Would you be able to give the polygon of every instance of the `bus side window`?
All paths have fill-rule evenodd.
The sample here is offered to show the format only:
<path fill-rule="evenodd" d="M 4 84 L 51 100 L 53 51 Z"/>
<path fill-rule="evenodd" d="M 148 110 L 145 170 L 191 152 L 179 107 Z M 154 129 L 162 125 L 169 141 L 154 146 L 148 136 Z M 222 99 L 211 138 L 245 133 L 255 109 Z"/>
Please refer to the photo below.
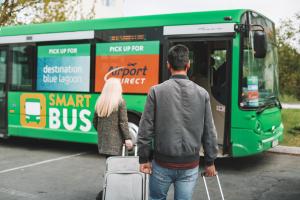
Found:
<path fill-rule="evenodd" d="M 34 88 L 32 87 L 33 77 L 33 61 L 34 57 L 33 46 L 18 46 L 12 48 L 13 59 L 12 66 L 12 76 L 11 89 L 14 90 L 30 91 Z"/>

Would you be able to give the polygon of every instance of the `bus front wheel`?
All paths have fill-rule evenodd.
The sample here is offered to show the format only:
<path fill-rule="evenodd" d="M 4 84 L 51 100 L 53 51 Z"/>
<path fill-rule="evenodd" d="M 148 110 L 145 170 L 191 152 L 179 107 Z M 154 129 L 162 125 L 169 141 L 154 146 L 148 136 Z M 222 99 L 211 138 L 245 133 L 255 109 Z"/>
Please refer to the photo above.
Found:
<path fill-rule="evenodd" d="M 129 133 L 132 139 L 133 144 L 136 144 L 138 132 L 139 126 L 140 117 L 136 114 L 130 113 L 128 113 L 128 123 Z"/>

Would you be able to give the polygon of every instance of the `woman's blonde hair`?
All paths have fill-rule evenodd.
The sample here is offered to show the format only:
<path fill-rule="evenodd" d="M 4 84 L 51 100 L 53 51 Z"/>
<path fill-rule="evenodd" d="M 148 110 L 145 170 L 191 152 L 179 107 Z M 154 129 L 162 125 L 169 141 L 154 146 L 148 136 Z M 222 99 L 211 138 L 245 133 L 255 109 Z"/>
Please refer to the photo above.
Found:
<path fill-rule="evenodd" d="M 105 83 L 100 96 L 98 98 L 95 107 L 95 109 L 99 117 L 108 117 L 113 111 L 117 111 L 120 103 L 123 100 L 122 95 L 122 88 L 121 84 L 120 79 L 114 78 L 109 78 Z"/>

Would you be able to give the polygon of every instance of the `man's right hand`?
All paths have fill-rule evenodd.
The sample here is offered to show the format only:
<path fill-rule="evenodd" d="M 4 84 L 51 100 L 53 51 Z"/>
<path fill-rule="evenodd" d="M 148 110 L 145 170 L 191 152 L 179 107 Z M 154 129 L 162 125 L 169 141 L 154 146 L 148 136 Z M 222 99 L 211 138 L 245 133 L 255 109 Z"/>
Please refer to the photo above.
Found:
<path fill-rule="evenodd" d="M 215 168 L 215 165 L 213 164 L 214 165 L 206 166 L 205 169 L 205 176 L 212 177 L 210 176 L 214 176 L 218 173 L 217 172 Z"/>
<path fill-rule="evenodd" d="M 152 166 L 150 162 L 146 162 L 148 163 L 144 163 L 140 164 L 140 172 L 147 174 L 151 174 L 152 172 Z"/>

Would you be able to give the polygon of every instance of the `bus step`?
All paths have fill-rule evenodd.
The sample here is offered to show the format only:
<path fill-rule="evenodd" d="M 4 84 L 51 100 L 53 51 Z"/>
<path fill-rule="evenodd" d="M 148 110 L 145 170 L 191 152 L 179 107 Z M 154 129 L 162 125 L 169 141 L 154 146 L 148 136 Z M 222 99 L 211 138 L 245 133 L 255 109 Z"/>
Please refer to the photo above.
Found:
<path fill-rule="evenodd" d="M 217 157 L 220 158 L 225 157 L 229 157 L 229 154 L 223 154 L 223 150 L 224 149 L 220 148 L 220 144 L 219 147 Z M 200 155 L 200 156 L 204 156 L 203 148 L 201 148 Z"/>

